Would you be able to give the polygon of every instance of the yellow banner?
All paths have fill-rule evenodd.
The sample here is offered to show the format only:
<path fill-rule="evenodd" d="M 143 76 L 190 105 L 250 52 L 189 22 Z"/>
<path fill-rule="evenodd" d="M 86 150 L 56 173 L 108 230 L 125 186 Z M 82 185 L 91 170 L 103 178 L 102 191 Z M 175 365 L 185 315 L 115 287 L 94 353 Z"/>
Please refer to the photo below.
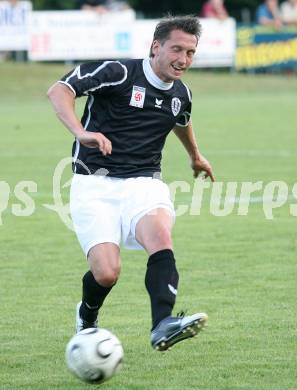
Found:
<path fill-rule="evenodd" d="M 268 43 L 264 43 L 256 45 L 250 45 L 242 47 L 238 47 L 236 51 L 236 67 L 237 69 L 262 67 L 271 66 L 292 61 L 297 62 L 297 38 L 293 38 L 285 41 L 280 41 Z"/>

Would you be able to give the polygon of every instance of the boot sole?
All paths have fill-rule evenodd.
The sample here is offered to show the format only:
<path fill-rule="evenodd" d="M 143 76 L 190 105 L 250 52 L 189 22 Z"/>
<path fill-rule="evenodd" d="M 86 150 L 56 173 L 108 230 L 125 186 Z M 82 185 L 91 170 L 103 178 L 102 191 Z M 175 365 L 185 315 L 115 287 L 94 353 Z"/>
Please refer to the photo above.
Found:
<path fill-rule="evenodd" d="M 206 315 L 190 322 L 178 331 L 174 333 L 168 337 L 164 337 L 154 344 L 153 348 L 159 351 L 165 351 L 169 349 L 175 344 L 186 339 L 194 337 L 207 326 L 207 321 L 208 317 Z"/>

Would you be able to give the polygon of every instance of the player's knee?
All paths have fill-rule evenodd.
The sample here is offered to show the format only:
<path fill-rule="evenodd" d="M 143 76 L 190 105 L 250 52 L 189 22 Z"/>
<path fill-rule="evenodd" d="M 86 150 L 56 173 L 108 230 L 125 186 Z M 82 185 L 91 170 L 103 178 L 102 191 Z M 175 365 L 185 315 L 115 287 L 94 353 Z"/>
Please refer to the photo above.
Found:
<path fill-rule="evenodd" d="M 158 246 L 166 248 L 170 248 L 172 245 L 171 230 L 166 227 L 163 227 L 159 229 L 158 228 L 157 233 L 154 239 L 155 239 L 155 243 L 159 245 Z"/>
<path fill-rule="evenodd" d="M 106 287 L 110 287 L 114 285 L 117 281 L 119 277 L 120 271 L 120 267 L 115 267 L 113 268 L 109 268 L 97 270 L 98 271 L 93 272 L 96 282 L 102 286 Z"/>

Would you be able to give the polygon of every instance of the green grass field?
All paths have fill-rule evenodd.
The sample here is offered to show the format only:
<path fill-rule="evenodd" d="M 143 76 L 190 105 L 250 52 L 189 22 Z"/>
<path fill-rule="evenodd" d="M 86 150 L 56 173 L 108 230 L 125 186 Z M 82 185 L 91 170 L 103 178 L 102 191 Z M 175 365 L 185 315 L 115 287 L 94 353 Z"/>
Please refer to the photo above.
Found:
<path fill-rule="evenodd" d="M 149 343 L 150 317 L 149 301 L 143 283 L 147 257 L 143 252 L 122 251 L 122 277 L 106 302 L 101 315 L 101 325 L 113 331 L 121 339 L 125 352 L 125 364 L 120 374 L 100 387 L 104 389 L 157 389 L 179 390 L 202 389 L 238 389 L 297 390 L 297 253 L 296 218 L 290 214 L 290 208 L 297 200 L 292 199 L 273 211 L 274 219 L 268 221 L 264 215 L 260 192 L 254 194 L 260 201 L 252 203 L 247 216 L 237 216 L 237 208 L 225 218 L 210 214 L 209 191 L 205 194 L 200 215 L 185 215 L 178 217 L 174 231 L 175 250 L 180 273 L 180 285 L 176 310 L 205 311 L 209 316 L 209 328 L 195 339 L 176 345 L 171 352 L 162 354 L 152 350 Z M 64 66 L 0 64 L 1 86 L 0 92 L 1 166 L 0 181 L 8 182 L 11 192 L 7 209 L 2 214 L 3 224 L 0 228 L 0 293 L 1 309 L 0 332 L 0 389 L 76 389 L 89 388 L 69 373 L 64 362 L 65 345 L 73 334 L 75 305 L 80 298 L 81 278 L 87 267 L 75 235 L 65 227 L 57 214 L 42 205 L 53 203 L 52 178 L 56 166 L 61 159 L 70 155 L 72 138 L 57 121 L 45 96 L 48 86 L 68 70 Z M 192 72 L 185 77 L 193 92 L 193 120 L 201 149 L 212 163 L 218 181 L 262 181 L 266 184 L 273 180 L 287 182 L 290 195 L 296 178 L 297 79 L 277 76 L 254 76 Z M 186 155 L 175 136 L 170 136 L 164 153 L 163 171 L 166 182 L 183 180 L 194 186 Z M 24 205 L 14 193 L 15 185 L 24 180 L 37 182 L 37 192 L 29 195 L 34 199 L 35 212 L 27 217 L 16 217 L 16 204 Z M 191 204 L 191 193 L 178 192 L 175 205 Z M 63 184 L 72 176 L 69 167 L 63 178 Z M 67 199 L 67 187 L 63 192 L 63 199 Z"/>

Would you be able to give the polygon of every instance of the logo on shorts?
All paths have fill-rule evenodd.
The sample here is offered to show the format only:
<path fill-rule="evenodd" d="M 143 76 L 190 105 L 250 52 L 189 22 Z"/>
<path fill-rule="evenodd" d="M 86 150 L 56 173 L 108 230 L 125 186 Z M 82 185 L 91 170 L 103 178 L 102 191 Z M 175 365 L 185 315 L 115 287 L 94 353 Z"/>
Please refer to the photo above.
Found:
<path fill-rule="evenodd" d="M 134 86 L 133 87 L 132 94 L 130 102 L 130 106 L 136 107 L 139 108 L 143 108 L 145 97 L 145 93 L 146 89 L 142 87 Z"/>
<path fill-rule="evenodd" d="M 177 116 L 179 114 L 181 107 L 181 102 L 179 98 L 174 97 L 171 102 L 171 108 L 174 116 Z"/>

